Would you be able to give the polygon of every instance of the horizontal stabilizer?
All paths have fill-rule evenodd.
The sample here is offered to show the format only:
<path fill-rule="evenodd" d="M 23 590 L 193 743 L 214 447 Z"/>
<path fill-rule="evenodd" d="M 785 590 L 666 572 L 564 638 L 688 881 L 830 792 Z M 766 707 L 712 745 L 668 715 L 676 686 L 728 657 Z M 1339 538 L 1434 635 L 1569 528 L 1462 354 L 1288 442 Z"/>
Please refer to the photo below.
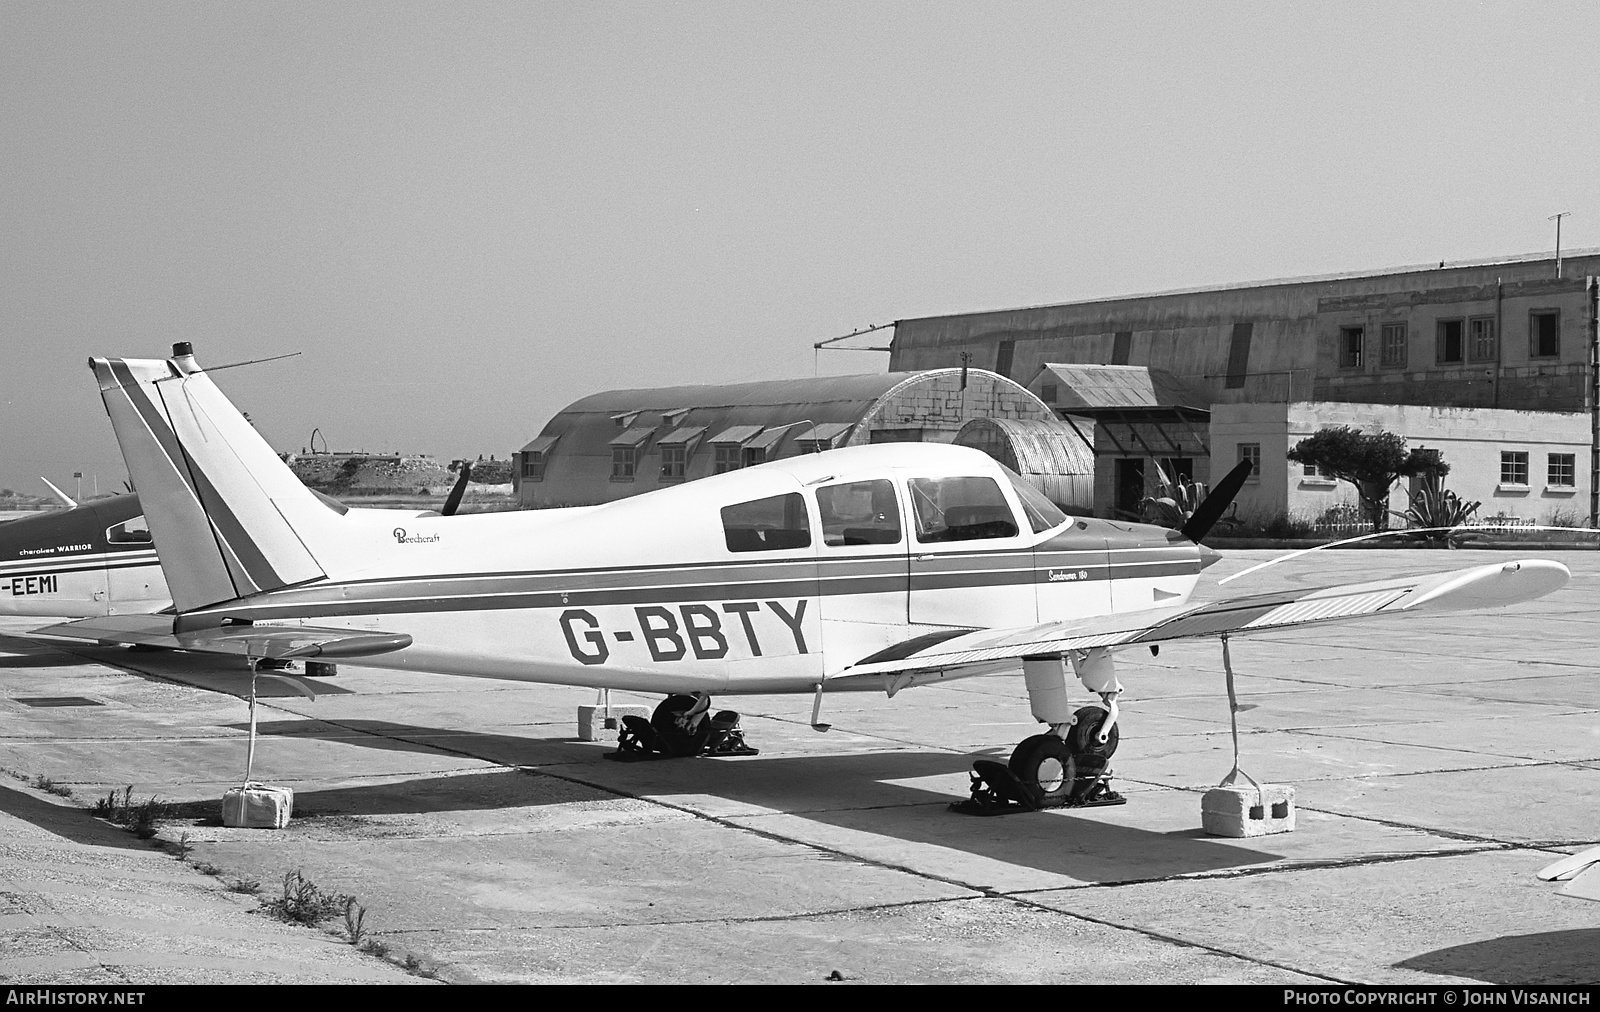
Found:
<path fill-rule="evenodd" d="M 1600 845 L 1563 858 L 1546 866 L 1536 873 L 1537 878 L 1544 881 L 1563 881 L 1575 878 L 1588 868 L 1595 865 L 1600 865 Z"/>
<path fill-rule="evenodd" d="M 198 652 L 275 659 L 363 657 L 395 651 L 411 645 L 411 635 L 294 625 L 233 625 L 175 632 L 171 615 L 129 615 L 90 619 L 44 627 L 30 634 L 42 637 L 135 644 Z"/>

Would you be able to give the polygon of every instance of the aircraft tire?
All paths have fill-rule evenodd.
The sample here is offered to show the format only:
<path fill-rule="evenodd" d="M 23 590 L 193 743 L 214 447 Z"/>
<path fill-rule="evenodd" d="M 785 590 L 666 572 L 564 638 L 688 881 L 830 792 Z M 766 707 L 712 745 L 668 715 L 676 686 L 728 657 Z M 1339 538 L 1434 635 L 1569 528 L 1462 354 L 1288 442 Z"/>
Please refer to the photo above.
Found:
<path fill-rule="evenodd" d="M 703 751 L 712 730 L 712 720 L 700 719 L 685 730 L 683 716 L 698 707 L 702 710 L 703 717 L 709 717 L 709 705 L 701 706 L 701 699 L 695 695 L 674 694 L 666 697 L 654 710 L 650 723 L 656 734 L 658 746 L 665 755 L 683 757 L 696 755 Z"/>
<path fill-rule="evenodd" d="M 1107 761 L 1115 752 L 1120 740 L 1120 723 L 1113 725 L 1105 743 L 1098 742 L 1098 731 L 1108 711 L 1096 706 L 1086 706 L 1075 712 L 1076 722 L 1069 731 L 1066 742 L 1071 754 L 1096 757 Z"/>
<path fill-rule="evenodd" d="M 1067 744 L 1053 734 L 1041 734 L 1025 739 L 1013 753 L 1008 767 L 1028 792 L 1038 799 L 1039 807 L 1054 807 L 1065 803 L 1071 794 L 1076 778 L 1076 759 Z"/>

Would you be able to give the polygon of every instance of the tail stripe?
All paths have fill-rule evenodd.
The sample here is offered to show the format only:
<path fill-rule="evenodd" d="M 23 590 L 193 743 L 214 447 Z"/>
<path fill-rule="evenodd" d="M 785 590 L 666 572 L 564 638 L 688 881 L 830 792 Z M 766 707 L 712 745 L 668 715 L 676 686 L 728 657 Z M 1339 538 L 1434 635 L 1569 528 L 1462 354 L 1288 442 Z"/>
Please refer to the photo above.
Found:
<path fill-rule="evenodd" d="M 200 464 L 187 452 L 173 430 L 169 429 L 169 433 L 181 453 L 184 465 L 181 469 L 191 490 L 212 522 L 225 550 L 231 554 L 235 563 L 229 570 L 241 569 L 251 585 L 248 589 L 238 588 L 238 578 L 233 581 L 241 594 L 282 586 L 290 582 L 280 574 L 260 550 L 234 511 L 226 502 Z M 166 401 L 166 393 L 157 387 L 154 392 L 161 398 L 163 410 L 170 419 L 172 412 Z M 180 383 L 189 382 L 186 376 Z"/>
<path fill-rule="evenodd" d="M 159 411 L 123 361 L 111 360 L 110 366 L 125 395 L 165 455 L 179 478 L 211 522 L 213 536 L 225 564 L 236 595 L 240 596 L 284 583 L 254 545 L 235 516 L 181 444 L 169 420 L 171 414 L 164 401 Z"/>

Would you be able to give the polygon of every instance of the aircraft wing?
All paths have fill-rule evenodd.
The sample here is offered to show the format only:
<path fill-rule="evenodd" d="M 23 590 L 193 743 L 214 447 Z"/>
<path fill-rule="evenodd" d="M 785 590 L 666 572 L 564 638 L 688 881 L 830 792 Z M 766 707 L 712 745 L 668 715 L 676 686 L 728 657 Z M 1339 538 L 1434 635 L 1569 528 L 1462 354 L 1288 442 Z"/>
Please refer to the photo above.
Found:
<path fill-rule="evenodd" d="M 912 639 L 869 656 L 828 679 L 830 689 L 860 679 L 901 676 L 885 682 L 896 689 L 920 682 L 996 671 L 997 664 L 1026 657 L 1059 656 L 1069 651 L 1160 643 L 1171 640 L 1254 633 L 1325 622 L 1388 615 L 1495 607 L 1530 601 L 1563 587 L 1571 576 L 1565 565 L 1545 560 L 1520 560 L 1410 578 L 1261 594 L 1208 603 L 1126 613 L 1024 627 L 935 633 Z"/>
<path fill-rule="evenodd" d="M 175 630 L 171 614 L 111 616 L 58 624 L 32 631 L 34 636 L 135 644 L 191 651 L 276 659 L 336 658 L 368 656 L 397 650 L 410 645 L 413 637 L 405 634 L 293 625 L 233 625 L 183 631 Z"/>

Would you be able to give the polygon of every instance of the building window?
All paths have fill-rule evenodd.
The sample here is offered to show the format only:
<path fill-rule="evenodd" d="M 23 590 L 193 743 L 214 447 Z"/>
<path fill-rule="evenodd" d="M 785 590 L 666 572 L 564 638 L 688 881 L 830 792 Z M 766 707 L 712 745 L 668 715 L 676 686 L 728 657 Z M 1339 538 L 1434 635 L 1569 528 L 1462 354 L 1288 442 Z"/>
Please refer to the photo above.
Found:
<path fill-rule="evenodd" d="M 1552 453 L 1547 455 L 1547 485 L 1556 488 L 1576 488 L 1576 455 L 1571 453 Z"/>
<path fill-rule="evenodd" d="M 1464 328 L 1462 320 L 1440 320 L 1437 325 L 1437 363 L 1442 364 L 1460 363 L 1464 360 L 1463 333 Z"/>
<path fill-rule="evenodd" d="M 1041 399 L 1049 404 L 1054 404 L 1058 398 L 1058 388 L 1056 384 L 1044 384 L 1041 388 Z"/>
<path fill-rule="evenodd" d="M 634 480 L 636 465 L 636 448 L 631 446 L 613 446 L 613 460 L 611 476 L 611 481 L 625 481 L 630 482 Z"/>
<path fill-rule="evenodd" d="M 1237 460 L 1242 463 L 1247 461 L 1253 466 L 1247 482 L 1259 482 L 1261 455 L 1260 443 L 1239 443 L 1237 447 Z"/>
<path fill-rule="evenodd" d="M 1533 311 L 1530 315 L 1530 356 L 1537 358 L 1558 358 L 1560 354 L 1560 318 L 1559 311 L 1553 310 Z"/>
<path fill-rule="evenodd" d="M 1364 327 L 1341 327 L 1339 343 L 1339 365 L 1343 368 L 1358 368 L 1362 366 L 1364 335 Z"/>
<path fill-rule="evenodd" d="M 1317 466 L 1311 463 L 1306 463 L 1302 465 L 1302 476 L 1304 479 L 1321 480 L 1323 477 Z"/>
<path fill-rule="evenodd" d="M 524 481 L 542 481 L 545 469 L 545 457 L 543 453 L 530 451 L 524 454 L 521 475 Z"/>
<path fill-rule="evenodd" d="M 660 450 L 662 457 L 660 480 L 664 482 L 680 482 L 686 479 L 687 449 L 685 445 L 661 445 Z"/>
<path fill-rule="evenodd" d="M 1406 323 L 1384 324 L 1381 330 L 1381 365 L 1385 367 L 1405 368 L 1408 363 L 1408 349 L 1407 345 L 1408 329 Z"/>
<path fill-rule="evenodd" d="M 1499 357 L 1494 318 L 1480 317 L 1471 319 L 1468 324 L 1470 359 L 1475 362 L 1497 362 Z"/>
<path fill-rule="evenodd" d="M 1500 485 L 1510 485 L 1527 486 L 1529 482 L 1529 454 L 1525 451 L 1502 451 L 1500 457 L 1501 461 L 1500 470 Z"/>
<path fill-rule="evenodd" d="M 742 466 L 740 460 L 741 447 L 737 444 L 716 444 L 714 448 L 715 455 L 713 473 L 720 474 L 738 469 Z"/>
<path fill-rule="evenodd" d="M 761 464 L 765 462 L 765 448 L 759 447 L 746 447 L 742 449 L 742 466 L 749 467 Z"/>

